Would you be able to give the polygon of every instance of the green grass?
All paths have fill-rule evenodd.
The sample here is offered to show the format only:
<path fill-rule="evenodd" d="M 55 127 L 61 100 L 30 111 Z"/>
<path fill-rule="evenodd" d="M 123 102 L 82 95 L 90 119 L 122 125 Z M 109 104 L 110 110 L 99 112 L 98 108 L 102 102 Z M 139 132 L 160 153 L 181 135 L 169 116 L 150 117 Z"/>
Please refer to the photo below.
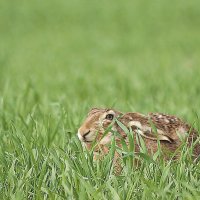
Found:
<path fill-rule="evenodd" d="M 183 157 L 179 163 L 170 163 L 154 162 L 144 155 L 139 169 L 133 168 L 125 158 L 122 162 L 125 166 L 120 176 L 115 176 L 112 161 L 112 152 L 102 161 L 93 162 L 92 152 L 85 152 L 76 136 L 77 129 L 91 107 L 114 107 L 120 111 L 157 112 L 175 114 L 189 122 L 199 129 L 200 83 L 200 23 L 200 4 L 198 0 L 183 1 L 159 0 L 147 1 L 143 0 L 129 1 L 112 0 L 108 1 L 88 1 L 84 0 L 58 1 L 49 0 L 43 1 L 8 0 L 0 2 L 0 147 L 0 199 L 128 199 L 200 199 L 200 165 L 187 160 Z"/>

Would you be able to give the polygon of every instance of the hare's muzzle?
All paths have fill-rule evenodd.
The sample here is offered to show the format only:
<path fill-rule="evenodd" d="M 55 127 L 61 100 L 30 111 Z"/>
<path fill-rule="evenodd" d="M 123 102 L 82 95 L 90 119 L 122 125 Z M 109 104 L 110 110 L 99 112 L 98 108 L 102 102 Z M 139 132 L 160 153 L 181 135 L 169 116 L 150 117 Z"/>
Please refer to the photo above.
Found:
<path fill-rule="evenodd" d="M 90 131 L 91 130 L 84 131 L 86 132 L 81 132 L 79 128 L 78 133 L 78 137 L 80 141 L 85 142 L 91 142 L 87 136 L 89 135 Z"/>

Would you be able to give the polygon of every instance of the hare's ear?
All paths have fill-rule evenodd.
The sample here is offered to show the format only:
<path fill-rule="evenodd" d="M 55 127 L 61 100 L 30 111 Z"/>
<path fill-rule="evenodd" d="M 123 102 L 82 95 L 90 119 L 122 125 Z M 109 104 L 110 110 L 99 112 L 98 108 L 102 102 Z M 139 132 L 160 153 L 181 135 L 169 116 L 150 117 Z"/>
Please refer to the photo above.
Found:
<path fill-rule="evenodd" d="M 158 132 L 156 134 L 151 131 L 147 130 L 145 130 L 145 131 L 138 128 L 134 126 L 132 127 L 131 127 L 133 131 L 137 133 L 138 134 L 139 134 L 143 137 L 151 140 L 155 140 L 166 141 L 170 143 L 174 143 L 174 140 L 168 136 L 158 130 Z"/>
<path fill-rule="evenodd" d="M 170 137 L 162 132 L 161 132 L 158 130 L 157 134 L 153 133 L 149 131 L 144 132 L 144 137 L 146 137 L 153 140 L 168 141 L 166 142 L 172 143 L 175 141 Z"/>

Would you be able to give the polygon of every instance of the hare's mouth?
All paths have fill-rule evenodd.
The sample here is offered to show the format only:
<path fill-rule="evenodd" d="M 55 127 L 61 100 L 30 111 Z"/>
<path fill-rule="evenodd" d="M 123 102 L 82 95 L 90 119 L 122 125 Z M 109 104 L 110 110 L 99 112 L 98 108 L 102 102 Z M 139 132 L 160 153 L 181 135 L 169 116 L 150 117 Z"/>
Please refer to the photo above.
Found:
<path fill-rule="evenodd" d="M 92 143 L 93 141 L 92 140 L 88 140 L 84 139 L 83 142 L 86 143 Z"/>

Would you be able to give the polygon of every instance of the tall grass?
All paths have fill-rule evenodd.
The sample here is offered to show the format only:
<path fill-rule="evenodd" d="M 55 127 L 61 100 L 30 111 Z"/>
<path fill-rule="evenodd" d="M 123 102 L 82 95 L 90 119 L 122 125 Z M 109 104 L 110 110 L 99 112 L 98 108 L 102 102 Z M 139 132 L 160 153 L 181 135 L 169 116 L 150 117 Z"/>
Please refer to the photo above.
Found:
<path fill-rule="evenodd" d="M 199 163 L 194 163 L 188 159 L 189 151 L 183 148 L 182 156 L 179 162 L 164 162 L 150 158 L 143 152 L 140 159 L 141 165 L 138 169 L 131 165 L 132 154 L 129 149 L 123 149 L 124 156 L 121 161 L 124 168 L 119 176 L 115 174 L 112 154 L 115 148 L 114 143 L 112 152 L 100 161 L 93 161 L 93 152 L 87 152 L 80 143 L 76 135 L 77 130 L 90 107 L 114 107 L 122 111 L 159 112 L 175 114 L 189 122 L 199 129 L 199 112 L 200 86 L 199 82 L 200 68 L 200 41 L 199 32 L 200 4 L 198 0 L 184 1 L 150 1 L 140 0 L 123 2 L 114 0 L 106 1 L 43 1 L 8 0 L 0 2 L 0 36 L 1 40 L 0 51 L 0 193 L 1 199 L 171 199 L 200 199 L 200 170 Z"/>

